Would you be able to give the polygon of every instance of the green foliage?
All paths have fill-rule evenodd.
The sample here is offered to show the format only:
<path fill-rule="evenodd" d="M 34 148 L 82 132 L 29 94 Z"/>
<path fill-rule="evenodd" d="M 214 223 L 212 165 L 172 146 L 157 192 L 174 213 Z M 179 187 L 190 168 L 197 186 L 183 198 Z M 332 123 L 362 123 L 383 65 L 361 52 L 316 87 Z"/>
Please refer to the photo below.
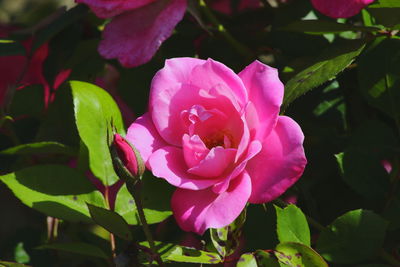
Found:
<path fill-rule="evenodd" d="M 67 146 L 57 142 L 39 142 L 35 143 L 25 144 L 20 145 L 0 151 L 0 154 L 11 155 L 20 155 L 41 154 L 55 154 L 76 155 L 75 151 L 71 148 Z"/>
<path fill-rule="evenodd" d="M 298 73 L 287 82 L 285 86 L 285 93 L 283 105 L 283 109 L 284 109 L 297 98 L 312 89 L 332 79 L 352 63 L 357 56 L 362 52 L 365 46 L 365 40 L 355 40 L 353 41 L 345 42 L 340 45 L 333 45 L 325 50 L 315 61 L 315 62 L 308 67 Z"/>
<path fill-rule="evenodd" d="M 128 240 L 132 240 L 132 234 L 128 224 L 119 214 L 107 209 L 102 208 L 87 204 L 91 218 L 98 224 L 103 227 L 110 232 L 118 236 L 123 239 Z"/>
<path fill-rule="evenodd" d="M 71 221 L 82 221 L 91 222 L 90 217 L 85 202 L 94 203 L 103 207 L 103 199 L 101 195 L 88 180 L 85 176 L 75 170 L 62 165 L 41 165 L 28 168 L 1 176 L 0 180 L 12 190 L 15 196 L 21 200 L 24 204 L 28 206 L 44 213 L 47 215 Z"/>
<path fill-rule="evenodd" d="M 281 243 L 277 245 L 275 254 L 279 261 L 291 267 L 328 267 L 327 263 L 323 259 L 320 255 L 311 248 L 305 245 L 300 243 L 290 242 L 284 242 L 286 243 Z"/>
<path fill-rule="evenodd" d="M 22 44 L 16 41 L 12 40 L 4 39 L 0 39 L 0 56 L 8 56 L 21 55 L 25 55 L 25 49 Z"/>
<path fill-rule="evenodd" d="M 371 211 L 359 209 L 359 210 L 350 211 L 339 217 L 322 232 L 317 242 L 317 250 L 323 257 L 329 261 L 337 263 L 346 263 L 348 264 L 361 262 L 365 260 L 377 257 L 379 251 L 382 246 L 385 237 L 385 233 L 388 223 L 380 216 Z"/>
<path fill-rule="evenodd" d="M 38 249 L 48 249 L 55 250 L 72 253 L 75 254 L 79 254 L 92 257 L 96 257 L 104 259 L 108 259 L 109 257 L 102 250 L 95 246 L 87 243 L 79 242 L 72 242 L 68 243 L 53 243 L 40 246 Z"/>
<path fill-rule="evenodd" d="M 110 154 L 108 141 L 113 132 L 112 124 L 118 133 L 124 134 L 124 128 L 121 114 L 117 105 L 109 94 L 102 89 L 94 85 L 88 83 L 76 81 L 70 82 L 74 103 L 76 124 L 78 129 L 79 134 L 83 142 L 87 146 L 89 153 L 89 158 L 90 168 L 94 175 L 100 179 L 106 185 L 111 185 L 119 179 L 115 173 Z"/>
<path fill-rule="evenodd" d="M 282 209 L 275 205 L 277 216 L 277 231 L 278 237 L 280 242 L 296 242 L 301 243 L 305 245 L 310 246 L 310 232 L 307 221 L 305 216 L 299 208 L 294 205 L 290 205 Z"/>

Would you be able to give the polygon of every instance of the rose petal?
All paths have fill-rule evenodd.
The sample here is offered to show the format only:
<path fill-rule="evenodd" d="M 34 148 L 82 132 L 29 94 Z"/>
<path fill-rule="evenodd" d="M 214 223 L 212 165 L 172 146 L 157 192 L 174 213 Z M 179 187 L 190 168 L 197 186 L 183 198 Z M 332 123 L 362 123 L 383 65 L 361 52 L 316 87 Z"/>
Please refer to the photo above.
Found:
<path fill-rule="evenodd" d="M 186 164 L 189 168 L 191 168 L 199 164 L 202 159 L 204 159 L 209 152 L 210 150 L 205 146 L 203 142 L 198 135 L 188 136 L 190 135 L 185 134 L 182 139 L 182 144 L 184 157 Z"/>
<path fill-rule="evenodd" d="M 285 116 L 280 116 L 276 126 L 271 133 L 263 142 L 263 147 L 260 153 L 248 162 L 246 169 L 250 176 L 252 181 L 252 186 L 253 190 L 249 202 L 254 203 L 262 203 L 270 201 L 276 198 L 283 193 L 296 182 L 303 172 L 307 161 L 304 154 L 303 143 L 304 136 L 298 124 L 290 118 Z"/>
<path fill-rule="evenodd" d="M 220 146 L 211 149 L 207 155 L 198 165 L 193 167 L 188 170 L 188 172 L 196 175 L 208 178 L 220 176 L 228 167 L 234 163 L 234 159 L 237 152 L 237 149 L 226 149 Z"/>
<path fill-rule="evenodd" d="M 147 62 L 151 59 L 162 43 L 165 40 L 171 35 L 174 28 L 178 22 L 182 19 L 186 9 L 186 0 L 157 0 L 155 2 L 134 10 L 126 12 L 118 16 L 113 18 L 111 22 L 107 24 L 103 32 L 103 39 L 100 43 L 99 48 L 99 53 L 104 57 L 108 59 L 117 58 L 123 66 L 128 67 L 138 66 Z"/>
<path fill-rule="evenodd" d="M 142 158 L 148 168 L 149 168 L 148 161 L 150 155 L 160 148 L 166 146 L 165 142 L 158 133 L 153 124 L 150 117 L 149 113 L 145 113 L 144 115 L 136 119 L 136 120 L 129 128 L 127 134 L 125 138 L 139 151 Z"/>
<path fill-rule="evenodd" d="M 100 18 L 109 18 L 130 10 L 132 10 L 143 6 L 155 1 L 156 0 L 99 0 L 76 0 L 77 3 L 83 3 L 89 6 L 92 11 Z"/>
<path fill-rule="evenodd" d="M 311 0 L 313 5 L 318 11 L 327 16 L 334 18 L 347 18 L 356 15 L 362 9 L 366 6 L 375 1 L 376 0 L 318 0 Z"/>
<path fill-rule="evenodd" d="M 243 71 L 239 73 L 239 76 L 242 80 L 248 92 L 250 104 L 247 108 L 246 113 L 246 118 L 250 131 L 252 137 L 261 140 L 268 135 L 275 125 L 277 120 L 283 97 L 284 87 L 278 76 L 278 72 L 277 69 L 270 67 L 258 61 L 254 61 L 253 63 L 246 67 Z"/>
<path fill-rule="evenodd" d="M 198 190 L 206 188 L 219 181 L 219 178 L 211 179 L 213 178 L 205 179 L 197 176 L 193 174 L 188 173 L 186 165 L 184 160 L 183 153 L 182 149 L 170 146 L 166 146 L 155 151 L 149 158 L 148 163 L 154 175 L 161 178 L 165 179 L 170 184 L 181 188 L 194 190 Z"/>
<path fill-rule="evenodd" d="M 212 79 L 218 84 L 211 88 L 206 88 L 201 86 L 210 86 L 211 82 L 201 83 L 200 78 L 194 78 L 194 72 L 203 65 L 211 63 L 196 59 L 181 58 L 177 58 L 172 60 L 168 60 L 163 69 L 158 72 L 153 79 L 150 94 L 150 111 L 155 126 L 162 137 L 169 143 L 177 146 L 181 146 L 181 137 L 188 132 L 187 125 L 182 119 L 182 112 L 186 110 L 190 110 L 194 105 L 201 106 L 207 110 L 218 109 L 224 113 L 227 117 L 236 117 L 240 118 L 239 112 L 235 106 L 236 98 L 232 94 L 230 88 L 226 88 L 221 85 L 222 76 L 233 75 L 237 78 L 231 78 L 225 77 L 228 81 L 232 80 L 236 80 L 240 87 L 245 90 L 239 78 L 229 69 L 213 63 L 216 67 L 212 67 L 211 71 L 216 71 L 217 74 L 206 73 L 203 71 L 204 80 L 208 80 L 207 76 L 217 77 L 224 69 L 225 73 L 219 78 Z M 232 134 L 242 135 L 236 129 Z M 238 116 L 231 116 L 236 113 Z M 197 72 L 201 72 L 200 68 Z"/>
<path fill-rule="evenodd" d="M 218 228 L 226 226 L 236 219 L 244 208 L 251 192 L 251 184 L 249 175 L 244 171 L 240 176 L 235 179 L 230 185 L 228 190 L 223 193 L 219 194 L 214 193 L 211 189 L 207 189 L 196 191 L 181 189 L 177 189 L 172 197 L 171 205 L 175 218 L 182 229 L 188 231 L 195 232 L 199 234 L 203 234 L 207 228 Z"/>

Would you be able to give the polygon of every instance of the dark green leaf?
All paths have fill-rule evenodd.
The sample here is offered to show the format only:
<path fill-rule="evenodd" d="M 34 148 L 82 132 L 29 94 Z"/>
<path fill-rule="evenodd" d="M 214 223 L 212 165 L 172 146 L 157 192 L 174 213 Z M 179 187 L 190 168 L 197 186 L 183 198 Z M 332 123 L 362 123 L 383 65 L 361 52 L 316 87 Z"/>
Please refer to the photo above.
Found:
<path fill-rule="evenodd" d="M 89 215 L 85 202 L 92 203 L 103 206 L 103 198 L 100 192 L 96 191 L 94 187 L 83 174 L 75 170 L 62 165 L 42 165 L 28 168 L 1 176 L 0 180 L 4 183 L 13 191 L 14 195 L 22 201 L 25 205 L 38 210 L 50 216 L 72 221 L 91 221 Z"/>
<path fill-rule="evenodd" d="M 103 181 L 104 185 L 110 185 L 116 182 L 118 178 L 115 172 L 109 150 L 108 139 L 112 134 L 111 124 L 113 124 L 118 132 L 124 135 L 124 128 L 121 114 L 116 103 L 110 95 L 104 90 L 99 87 L 88 83 L 76 81 L 71 81 L 70 84 L 72 89 L 74 104 L 76 124 L 78 129 L 79 134 L 83 142 L 87 146 L 89 153 L 89 160 L 90 168 L 94 175 Z"/>
<path fill-rule="evenodd" d="M 75 155 L 76 153 L 73 149 L 63 144 L 56 142 L 39 142 L 35 143 L 32 143 L 24 144 L 9 148 L 0 152 L 0 154 L 10 155 L 43 154 L 56 154 Z"/>
<path fill-rule="evenodd" d="M 30 266 L 26 265 L 19 263 L 12 262 L 0 261 L 0 267 L 28 267 Z"/>
<path fill-rule="evenodd" d="M 277 245 L 275 254 L 279 261 L 291 267 L 328 267 L 328 265 L 318 253 L 311 248 L 303 244 L 292 242 L 284 242 L 286 243 L 281 243 Z"/>
<path fill-rule="evenodd" d="M 146 172 L 143 177 L 142 182 L 142 196 L 145 215 L 149 224 L 159 223 L 171 215 L 170 205 L 169 205 L 172 193 L 174 188 L 163 180 L 153 176 L 148 172 Z M 130 224 L 134 225 L 139 224 L 138 216 L 134 200 L 128 191 L 125 185 L 120 190 L 117 195 L 115 206 L 115 211 L 119 214 Z"/>
<path fill-rule="evenodd" d="M 93 245 L 85 243 L 79 242 L 73 242 L 69 243 L 55 243 L 43 245 L 37 248 L 40 249 L 50 249 L 78 254 L 105 259 L 108 259 L 108 256 L 99 248 Z"/>
<path fill-rule="evenodd" d="M 367 7 L 369 8 L 400 8 L 400 2 L 397 0 L 380 0 L 376 1 L 372 4 Z"/>
<path fill-rule="evenodd" d="M 305 216 L 299 208 L 294 205 L 288 205 L 286 208 L 282 209 L 276 206 L 275 206 L 277 217 L 277 231 L 278 237 L 280 242 L 296 242 L 304 244 L 310 247 L 310 232 L 308 224 Z"/>
<path fill-rule="evenodd" d="M 357 40 L 355 41 L 348 41 L 341 45 L 329 47 L 318 57 L 315 63 L 298 73 L 286 83 L 284 100 L 283 105 L 283 110 L 287 108 L 288 105 L 298 97 L 304 94 L 310 90 L 334 78 L 339 73 L 352 63 L 355 58 L 361 53 L 365 46 L 365 40 Z"/>
<path fill-rule="evenodd" d="M 297 21 L 290 24 L 286 26 L 281 28 L 281 30 L 297 32 L 302 32 L 312 34 L 320 34 L 335 33 L 339 33 L 347 31 L 353 31 L 372 32 L 379 31 L 379 28 L 371 27 L 356 26 L 347 24 L 339 23 L 333 21 L 315 20 L 300 20 L 302 21 Z"/>
<path fill-rule="evenodd" d="M 110 232 L 118 236 L 123 239 L 128 240 L 132 240 L 132 234 L 128 224 L 120 215 L 113 211 L 87 204 L 90 214 L 93 220 L 98 224 Z"/>
<path fill-rule="evenodd" d="M 358 210 L 350 211 L 338 218 L 322 232 L 317 242 L 317 249 L 323 257 L 329 261 L 337 263 L 344 263 L 348 264 L 355 263 L 375 257 L 382 246 L 385 236 L 386 229 L 388 224 L 383 218 L 370 211 L 358 209 Z"/>
<path fill-rule="evenodd" d="M 371 49 L 368 49 L 360 58 L 358 71 L 358 75 L 360 84 L 359 88 L 364 96 L 371 105 L 379 109 L 394 118 L 400 118 L 400 107 L 398 104 L 400 100 L 400 40 L 381 38 L 374 43 Z"/>
<path fill-rule="evenodd" d="M 88 8 L 84 5 L 78 5 L 64 12 L 52 21 L 39 30 L 35 37 L 32 49 L 35 50 L 48 41 L 53 37 L 71 24 L 76 22 L 87 14 Z"/>

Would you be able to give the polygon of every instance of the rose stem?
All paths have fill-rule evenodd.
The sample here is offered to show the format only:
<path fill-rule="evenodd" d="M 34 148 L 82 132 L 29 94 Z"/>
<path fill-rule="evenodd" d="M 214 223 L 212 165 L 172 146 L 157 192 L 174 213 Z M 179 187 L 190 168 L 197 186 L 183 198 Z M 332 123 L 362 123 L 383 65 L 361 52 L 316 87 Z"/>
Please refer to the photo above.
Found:
<path fill-rule="evenodd" d="M 148 241 L 150 248 L 154 254 L 155 258 L 155 259 L 159 265 L 160 266 L 164 266 L 164 265 L 160 256 L 157 251 L 152 235 L 146 220 L 145 216 L 141 199 L 141 181 L 135 181 L 129 180 L 125 182 L 128 190 L 132 196 L 135 202 L 139 217 L 144 232 Z"/>

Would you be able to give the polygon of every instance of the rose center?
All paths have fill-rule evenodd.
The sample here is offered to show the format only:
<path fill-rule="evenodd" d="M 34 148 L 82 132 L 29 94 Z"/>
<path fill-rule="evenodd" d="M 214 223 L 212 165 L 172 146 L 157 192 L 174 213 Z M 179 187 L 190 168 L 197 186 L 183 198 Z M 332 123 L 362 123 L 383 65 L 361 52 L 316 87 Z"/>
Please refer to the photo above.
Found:
<path fill-rule="evenodd" d="M 215 147 L 220 146 L 224 148 L 230 148 L 234 146 L 233 142 L 233 138 L 231 134 L 223 131 L 221 132 L 217 132 L 210 136 L 201 138 L 203 142 L 209 150 Z"/>

